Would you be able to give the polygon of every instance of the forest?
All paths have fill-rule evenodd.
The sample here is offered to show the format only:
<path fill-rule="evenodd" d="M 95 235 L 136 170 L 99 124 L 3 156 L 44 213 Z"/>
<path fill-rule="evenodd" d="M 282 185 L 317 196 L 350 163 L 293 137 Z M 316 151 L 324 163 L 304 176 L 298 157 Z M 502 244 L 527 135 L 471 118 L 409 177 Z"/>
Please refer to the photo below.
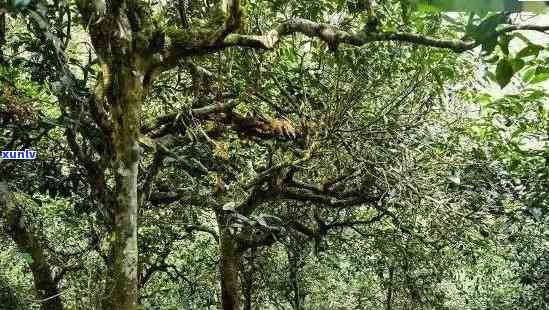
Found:
<path fill-rule="evenodd" d="M 0 0 L 0 310 L 199 310 L 278 310 L 549 309 L 549 10 L 542 1 L 534 10 L 507 0 L 477 1 L 453 1 L 385 0 Z"/>

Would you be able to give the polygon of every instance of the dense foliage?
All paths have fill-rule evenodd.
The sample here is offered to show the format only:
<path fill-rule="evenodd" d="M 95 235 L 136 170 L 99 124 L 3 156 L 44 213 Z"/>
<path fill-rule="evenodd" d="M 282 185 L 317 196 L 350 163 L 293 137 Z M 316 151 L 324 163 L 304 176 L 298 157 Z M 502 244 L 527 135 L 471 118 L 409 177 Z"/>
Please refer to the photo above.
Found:
<path fill-rule="evenodd" d="M 0 0 L 0 151 L 33 149 L 39 154 L 36 160 L 0 160 L 0 309 L 388 309 L 546 309 L 549 305 L 549 101 L 546 82 L 549 78 L 549 19 L 540 13 L 530 22 L 526 13 L 494 12 L 446 13 L 437 6 L 418 5 L 416 1 L 237 1 L 159 1 L 119 0 L 38 1 Z"/>

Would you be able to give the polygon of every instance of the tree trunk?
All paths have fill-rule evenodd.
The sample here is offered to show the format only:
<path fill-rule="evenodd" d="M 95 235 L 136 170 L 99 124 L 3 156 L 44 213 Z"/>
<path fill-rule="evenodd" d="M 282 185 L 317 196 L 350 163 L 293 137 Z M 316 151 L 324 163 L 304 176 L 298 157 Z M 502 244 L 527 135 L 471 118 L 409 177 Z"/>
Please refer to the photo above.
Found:
<path fill-rule="evenodd" d="M 299 283 L 298 274 L 297 258 L 296 254 L 292 254 L 288 252 L 289 267 L 290 269 L 289 275 L 289 279 L 293 293 L 292 309 L 296 310 L 301 310 L 301 299 Z"/>
<path fill-rule="evenodd" d="M 247 271 L 246 270 L 244 266 L 243 265 L 240 272 L 243 277 L 241 277 L 242 286 L 243 294 L 244 301 L 243 310 L 252 310 L 253 288 L 254 283 L 253 282 L 254 273 L 253 268 L 253 256 L 251 260 L 250 261 L 251 266 L 252 264 L 251 270 Z"/>
<path fill-rule="evenodd" d="M 1 65 L 4 61 L 4 59 L 3 50 L 4 50 L 3 46 L 6 42 L 6 21 L 5 14 L 4 12 L 0 12 L 0 63 Z"/>
<path fill-rule="evenodd" d="M 244 289 L 244 310 L 252 310 L 252 285 L 251 283 L 246 285 Z"/>
<path fill-rule="evenodd" d="M 232 237 L 230 233 L 226 216 L 222 214 L 217 215 L 220 237 L 219 243 L 220 251 L 220 273 L 221 295 L 222 310 L 240 310 L 240 288 L 239 271 L 241 256 L 241 254 L 238 249 L 238 244 Z"/>
<path fill-rule="evenodd" d="M 393 279 L 394 269 L 391 265 L 389 268 L 389 280 L 387 289 L 386 300 L 386 310 L 390 310 L 392 309 L 392 305 L 393 285 Z"/>
<path fill-rule="evenodd" d="M 30 256 L 29 261 L 29 265 L 33 276 L 35 289 L 37 293 L 37 297 L 41 302 L 41 310 L 62 310 L 63 306 L 60 292 L 58 288 L 58 283 L 54 280 L 51 268 L 46 258 L 41 244 L 34 234 L 31 227 L 29 227 L 25 216 L 22 211 L 15 203 L 13 194 L 8 192 L 7 185 L 0 183 L 0 216 L 6 220 L 6 227 L 11 237 L 18 247 L 20 251 L 26 253 Z"/>
<path fill-rule="evenodd" d="M 250 251 L 249 257 L 247 261 L 248 265 L 249 266 L 245 266 L 244 262 L 242 262 L 240 274 L 242 275 L 241 278 L 243 294 L 244 301 L 243 310 L 252 310 L 253 298 L 253 293 L 255 272 L 255 268 L 254 264 L 256 253 L 253 247 Z"/>
<path fill-rule="evenodd" d="M 110 242 L 112 257 L 112 264 L 109 277 L 108 293 L 111 294 L 106 302 L 105 309 L 128 310 L 133 310 L 137 308 L 138 298 L 138 264 L 137 231 L 138 202 L 137 189 L 138 165 L 140 158 L 140 152 L 138 142 L 138 132 L 140 125 L 140 111 L 144 93 L 143 84 L 143 71 L 138 58 L 129 57 L 110 65 L 110 86 L 106 96 L 111 109 L 113 128 L 113 134 L 114 156 L 112 165 L 115 178 L 114 204 L 112 208 L 112 230 L 110 234 Z"/>

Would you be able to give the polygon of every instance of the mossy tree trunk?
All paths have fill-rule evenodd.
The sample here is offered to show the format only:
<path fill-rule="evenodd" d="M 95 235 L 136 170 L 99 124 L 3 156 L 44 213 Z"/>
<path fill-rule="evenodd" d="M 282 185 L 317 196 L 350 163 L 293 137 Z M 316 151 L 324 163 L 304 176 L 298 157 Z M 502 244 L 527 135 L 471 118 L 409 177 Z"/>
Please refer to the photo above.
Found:
<path fill-rule="evenodd" d="M 140 159 L 140 149 L 138 143 L 138 134 L 140 123 L 140 114 L 144 93 L 143 78 L 143 70 L 139 57 L 132 55 L 126 59 L 110 64 L 111 87 L 107 94 L 112 118 L 113 131 L 112 136 L 114 152 L 112 166 L 115 180 L 114 197 L 112 209 L 112 229 L 110 235 L 110 244 L 112 253 L 112 261 L 108 290 L 112 294 L 107 300 L 106 309 L 129 310 L 136 309 L 138 300 L 138 259 L 137 236 L 138 206 L 137 184 L 138 178 L 138 166 Z"/>
<path fill-rule="evenodd" d="M 53 277 L 52 268 L 47 259 L 43 249 L 43 245 L 35 235 L 35 233 L 22 208 L 16 203 L 14 194 L 9 191 L 6 184 L 0 182 L 0 220 L 4 221 L 7 230 L 11 238 L 15 243 L 20 251 L 29 255 L 29 266 L 33 276 L 37 299 L 41 300 L 41 310 L 63 310 L 63 305 L 61 297 L 61 293 L 58 287 L 58 281 Z"/>
<path fill-rule="evenodd" d="M 89 25 L 89 33 L 101 66 L 101 72 L 92 102 L 94 119 L 105 135 L 105 146 L 108 150 L 105 155 L 115 183 L 112 191 L 107 200 L 110 216 L 109 244 L 110 254 L 109 270 L 103 308 L 111 310 L 132 310 L 137 309 L 139 297 L 138 246 L 137 238 L 138 224 L 138 169 L 141 157 L 138 141 L 141 119 L 142 104 L 151 79 L 152 45 L 154 31 L 150 16 L 151 10 L 145 1 L 109 1 L 105 2 L 81 0 L 77 3 L 85 25 Z"/>
<path fill-rule="evenodd" d="M 238 243 L 231 234 L 229 225 L 228 216 L 220 211 L 217 215 L 217 217 L 219 232 L 220 273 L 221 295 L 222 310 L 239 310 L 240 306 L 241 284 L 240 286 L 239 272 L 241 257 L 241 253 L 238 247 Z"/>

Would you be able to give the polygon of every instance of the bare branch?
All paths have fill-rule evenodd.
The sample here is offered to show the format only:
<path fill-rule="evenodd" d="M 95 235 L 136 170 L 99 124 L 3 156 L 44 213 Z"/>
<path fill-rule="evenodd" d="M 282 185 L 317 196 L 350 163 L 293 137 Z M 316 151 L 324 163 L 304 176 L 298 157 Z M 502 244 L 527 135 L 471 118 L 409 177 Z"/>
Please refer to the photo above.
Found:
<path fill-rule="evenodd" d="M 245 234 L 240 234 L 236 236 L 238 243 L 240 252 L 251 248 L 256 248 L 264 246 L 268 246 L 273 244 L 277 241 L 276 234 L 280 231 L 262 231 L 253 235 Z"/>

